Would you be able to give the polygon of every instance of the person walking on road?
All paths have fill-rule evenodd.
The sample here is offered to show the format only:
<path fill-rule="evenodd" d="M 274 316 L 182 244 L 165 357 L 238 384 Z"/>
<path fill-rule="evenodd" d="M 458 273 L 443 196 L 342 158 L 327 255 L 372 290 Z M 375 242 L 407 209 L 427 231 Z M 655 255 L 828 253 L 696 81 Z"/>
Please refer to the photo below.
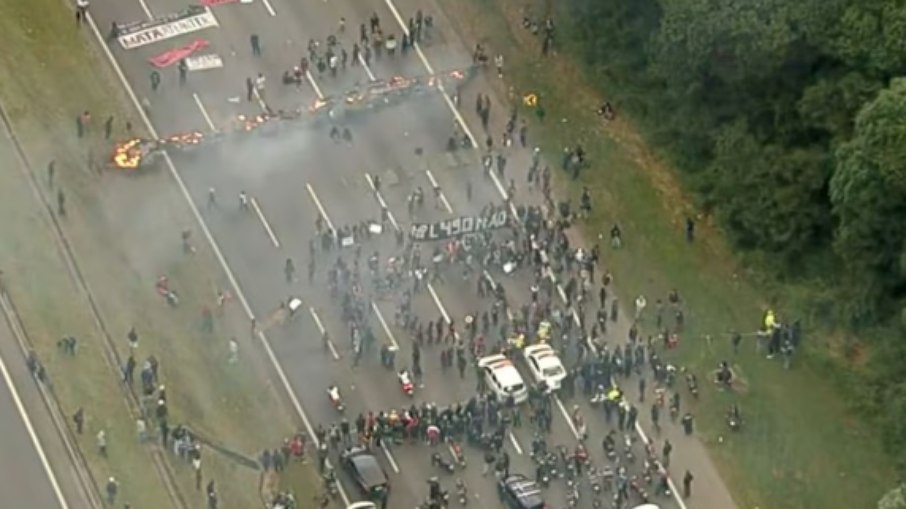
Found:
<path fill-rule="evenodd" d="M 258 34 L 252 34 L 250 37 L 250 42 L 252 55 L 256 57 L 260 57 L 261 53 L 260 40 Z"/>
<path fill-rule="evenodd" d="M 690 470 L 686 470 L 685 474 L 683 478 L 683 497 L 687 499 L 691 497 L 692 491 L 692 484 L 694 477 Z"/>

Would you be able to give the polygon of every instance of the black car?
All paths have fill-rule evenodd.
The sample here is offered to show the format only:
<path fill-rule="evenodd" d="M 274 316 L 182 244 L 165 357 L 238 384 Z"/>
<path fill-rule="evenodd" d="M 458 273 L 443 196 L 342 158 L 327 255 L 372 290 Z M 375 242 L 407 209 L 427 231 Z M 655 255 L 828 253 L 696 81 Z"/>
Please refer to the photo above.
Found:
<path fill-rule="evenodd" d="M 544 501 L 540 489 L 534 481 L 521 474 L 514 474 L 498 480 L 498 494 L 505 507 L 509 509 L 549 509 Z"/>
<path fill-rule="evenodd" d="M 345 450 L 341 456 L 342 467 L 354 479 L 362 494 L 374 501 L 386 497 L 389 491 L 389 482 L 386 474 L 373 454 L 366 449 L 359 447 L 352 447 Z"/>

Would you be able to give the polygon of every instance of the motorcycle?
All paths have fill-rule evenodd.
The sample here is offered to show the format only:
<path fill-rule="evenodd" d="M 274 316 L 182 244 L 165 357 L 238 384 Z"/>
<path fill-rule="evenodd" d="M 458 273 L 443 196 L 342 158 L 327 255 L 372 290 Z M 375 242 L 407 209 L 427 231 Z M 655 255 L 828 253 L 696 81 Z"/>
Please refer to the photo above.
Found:
<path fill-rule="evenodd" d="M 600 495 L 603 489 L 602 484 L 602 478 L 601 474 L 596 467 L 591 466 L 588 470 L 587 475 L 590 487 L 592 492 L 596 499 L 598 495 Z"/>
<path fill-rule="evenodd" d="M 326 492 L 331 498 L 335 498 L 339 493 L 339 488 L 337 479 L 334 470 L 330 467 L 326 467 L 324 474 L 322 476 Z"/>
<path fill-rule="evenodd" d="M 397 374 L 401 389 L 404 394 L 410 397 L 414 396 L 414 391 L 415 387 L 412 381 L 410 376 L 409 371 L 404 369 L 398 372 Z"/>
<path fill-rule="evenodd" d="M 648 503 L 650 499 L 648 494 L 644 487 L 637 476 L 632 476 L 629 482 L 631 490 L 634 492 L 643 503 Z"/>
<path fill-rule="evenodd" d="M 453 440 L 450 444 L 450 451 L 454 462 L 460 466 L 460 468 L 466 468 L 466 459 L 460 443 Z"/>
<path fill-rule="evenodd" d="M 329 400 L 332 406 L 339 412 L 343 412 L 345 408 L 339 389 L 336 385 L 332 385 L 327 388 L 327 392 Z"/>
<path fill-rule="evenodd" d="M 609 461 L 613 462 L 617 456 L 615 440 L 614 440 L 612 432 L 607 435 L 603 441 L 602 446 L 607 457 Z"/>
<path fill-rule="evenodd" d="M 466 506 L 468 502 L 468 496 L 467 487 L 461 479 L 458 479 L 456 483 L 457 497 L 458 501 L 461 506 Z"/>
<path fill-rule="evenodd" d="M 440 453 L 436 452 L 431 454 L 431 461 L 432 465 L 440 468 L 444 470 L 449 473 L 453 473 L 455 470 L 455 465 L 451 462 L 447 461 Z"/>
<path fill-rule="evenodd" d="M 572 508 L 577 508 L 580 498 L 580 493 L 577 486 L 574 485 L 569 487 L 569 491 L 567 493 L 567 507 Z"/>
<path fill-rule="evenodd" d="M 548 476 L 551 479 L 556 479 L 562 477 L 562 474 L 558 466 L 558 461 L 556 456 L 552 453 L 548 453 L 544 459 L 545 468 Z"/>
<path fill-rule="evenodd" d="M 626 461 L 630 464 L 634 463 L 635 459 L 634 454 L 632 450 L 632 437 L 628 433 L 624 435 L 624 454 Z"/>
<path fill-rule="evenodd" d="M 604 403 L 607 399 L 607 392 L 606 388 L 602 385 L 598 385 L 596 390 L 594 394 L 590 397 L 589 402 L 592 407 L 596 407 Z"/>

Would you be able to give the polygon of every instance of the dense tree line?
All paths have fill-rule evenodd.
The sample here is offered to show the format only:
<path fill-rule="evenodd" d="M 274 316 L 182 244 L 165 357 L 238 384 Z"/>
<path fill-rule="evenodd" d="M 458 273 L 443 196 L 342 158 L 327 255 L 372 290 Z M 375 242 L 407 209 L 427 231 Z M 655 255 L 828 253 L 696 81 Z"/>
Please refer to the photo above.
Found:
<path fill-rule="evenodd" d="M 886 408 L 887 438 L 906 450 L 906 413 L 906 349 L 903 338 L 906 333 L 906 2 L 891 0 L 569 0 L 563 33 L 607 98 L 646 130 L 649 141 L 670 156 L 703 208 L 716 216 L 732 242 L 741 250 L 758 252 L 771 261 L 770 270 L 785 278 L 815 278 L 834 291 L 829 319 L 843 317 L 844 325 L 864 329 L 881 325 L 894 332 L 879 339 L 875 377 L 866 384 L 866 399 Z"/>

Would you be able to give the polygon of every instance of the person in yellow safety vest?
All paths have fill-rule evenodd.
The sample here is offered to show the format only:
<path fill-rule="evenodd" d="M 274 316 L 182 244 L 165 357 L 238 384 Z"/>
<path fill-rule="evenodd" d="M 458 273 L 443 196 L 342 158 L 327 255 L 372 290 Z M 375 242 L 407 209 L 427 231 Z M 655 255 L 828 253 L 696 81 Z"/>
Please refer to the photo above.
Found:
<path fill-rule="evenodd" d="M 608 392 L 607 397 L 611 402 L 618 403 L 622 398 L 622 391 L 618 387 L 614 387 Z"/>
<path fill-rule="evenodd" d="M 537 332 L 537 336 L 539 341 L 547 341 L 550 339 L 551 325 L 549 321 L 545 320 L 540 322 Z"/>
<path fill-rule="evenodd" d="M 764 327 L 765 331 L 769 331 L 773 330 L 776 324 L 775 316 L 773 310 L 769 309 L 765 312 L 764 323 Z"/>
<path fill-rule="evenodd" d="M 508 339 L 508 343 L 515 349 L 520 350 L 525 346 L 525 334 L 519 334 L 513 336 Z"/>

